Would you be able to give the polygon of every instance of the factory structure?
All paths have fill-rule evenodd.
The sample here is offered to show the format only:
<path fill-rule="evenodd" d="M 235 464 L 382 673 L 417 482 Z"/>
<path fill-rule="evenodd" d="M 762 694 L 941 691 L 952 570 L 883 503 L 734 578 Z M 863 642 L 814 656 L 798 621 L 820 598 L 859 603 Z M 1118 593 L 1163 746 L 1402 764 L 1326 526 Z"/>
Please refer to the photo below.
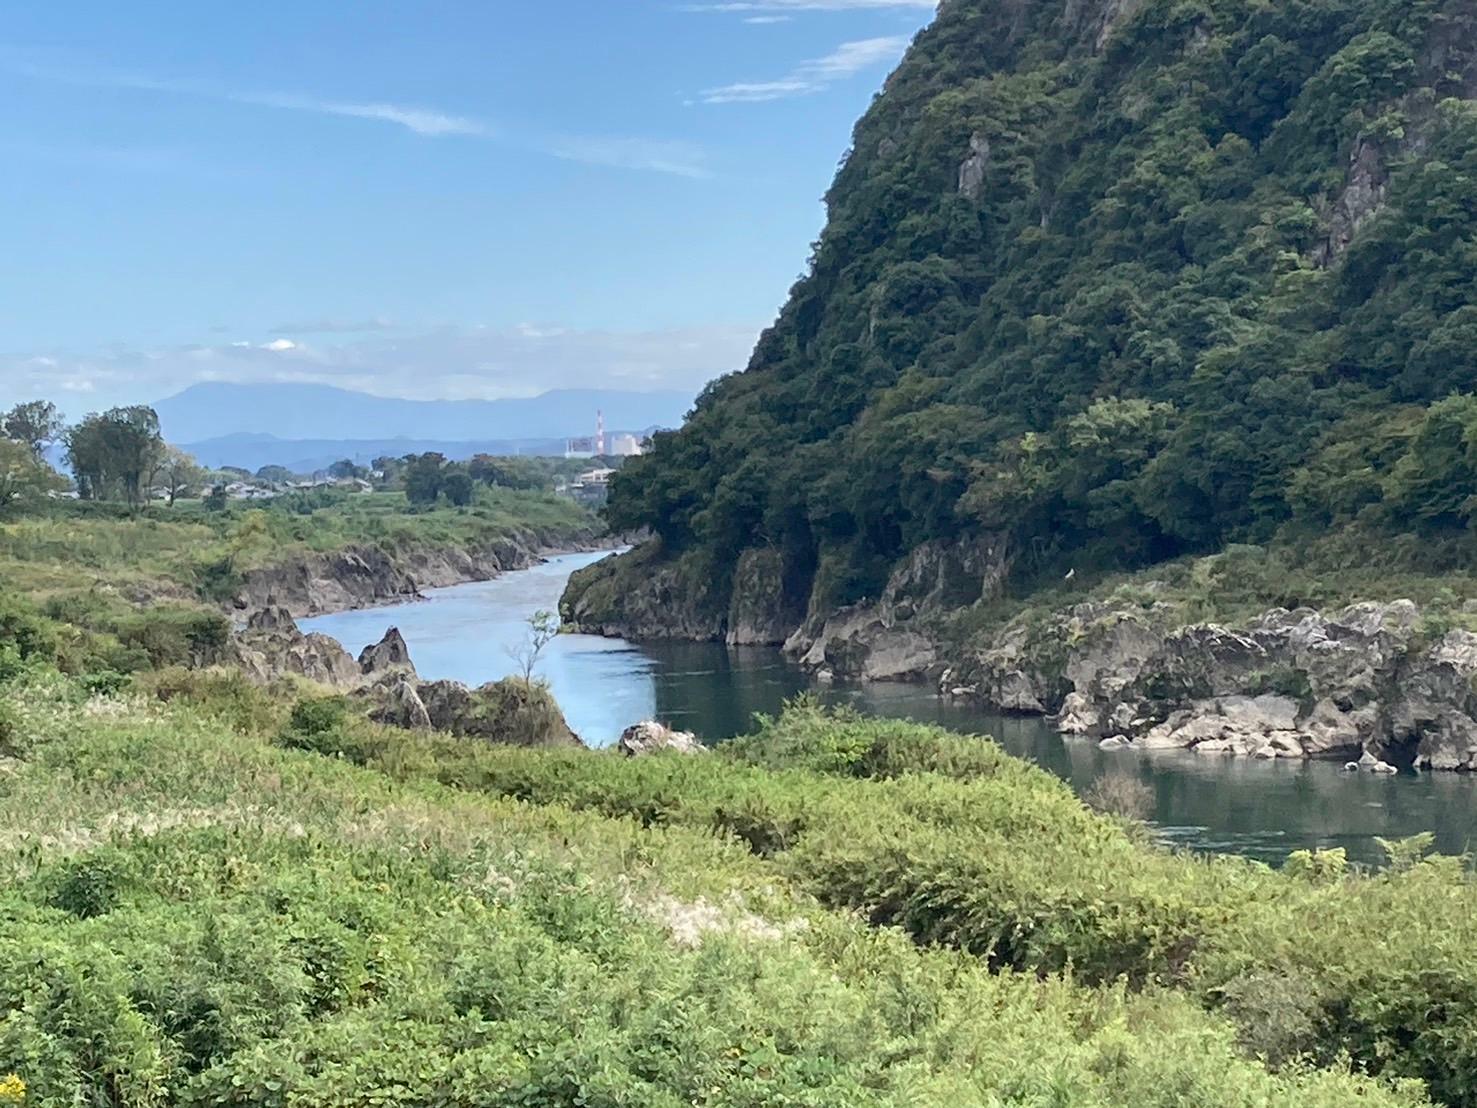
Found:
<path fill-rule="evenodd" d="M 626 457 L 640 455 L 643 451 L 643 439 L 635 434 L 621 432 L 607 436 L 602 410 L 597 413 L 595 436 L 588 438 L 573 438 L 566 442 L 565 458 Z"/>

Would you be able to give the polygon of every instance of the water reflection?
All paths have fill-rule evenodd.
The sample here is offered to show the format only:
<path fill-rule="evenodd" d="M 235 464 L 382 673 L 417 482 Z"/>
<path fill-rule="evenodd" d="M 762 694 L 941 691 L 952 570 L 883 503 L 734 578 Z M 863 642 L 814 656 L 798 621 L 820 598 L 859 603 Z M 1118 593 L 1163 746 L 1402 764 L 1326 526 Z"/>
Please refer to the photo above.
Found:
<path fill-rule="evenodd" d="M 1101 752 L 1092 742 L 1062 738 L 1040 719 L 1005 717 L 942 701 L 925 688 L 902 686 L 816 689 L 828 703 L 848 704 L 869 715 L 934 722 L 964 733 L 992 735 L 1015 755 L 1031 760 L 1082 790 L 1108 772 L 1134 774 L 1152 790 L 1154 822 L 1167 839 L 1194 849 L 1238 853 L 1277 863 L 1294 849 L 1344 847 L 1356 861 L 1377 862 L 1382 857 L 1374 837 L 1397 838 L 1432 830 L 1442 851 L 1460 854 L 1470 847 L 1477 814 L 1477 782 L 1456 775 L 1346 776 L 1336 765 L 1269 762 L 1182 753 Z M 653 717 L 717 742 L 750 729 L 755 713 L 774 714 L 785 700 L 810 687 L 804 675 L 773 649 L 728 649 L 716 644 L 638 644 L 587 636 L 561 636 L 548 649 L 539 666 L 574 729 L 593 745 L 609 745 L 628 724 Z M 479 684 L 517 671 L 511 652 L 526 637 L 528 616 L 540 608 L 554 608 L 570 573 L 602 556 L 582 553 L 553 559 L 544 565 L 487 582 L 434 591 L 425 602 L 304 620 L 304 628 L 332 635 L 355 652 L 380 638 L 389 626 L 400 626 L 422 676 Z"/>

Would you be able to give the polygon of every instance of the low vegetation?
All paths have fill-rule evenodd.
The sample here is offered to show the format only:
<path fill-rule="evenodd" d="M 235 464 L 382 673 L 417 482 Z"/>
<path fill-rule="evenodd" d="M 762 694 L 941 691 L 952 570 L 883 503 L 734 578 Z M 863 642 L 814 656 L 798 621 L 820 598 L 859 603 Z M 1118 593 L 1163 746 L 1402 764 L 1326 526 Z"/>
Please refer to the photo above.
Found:
<path fill-rule="evenodd" d="M 1420 844 L 1392 845 L 1393 865 L 1377 875 L 1350 873 L 1335 854 L 1298 856 L 1284 874 L 1242 860 L 1189 858 L 1148 847 L 1126 822 L 1090 813 L 1062 784 L 983 741 L 799 706 L 710 757 L 623 759 L 613 754 L 522 749 L 380 728 L 330 702 L 255 689 L 233 674 L 173 670 L 143 678 L 131 692 L 101 694 L 41 666 L 21 665 L 0 686 L 0 1066 L 29 1104 L 181 1104 L 800 1105 L 1338 1106 L 1427 1104 L 1420 1082 L 1447 1104 L 1472 1103 L 1476 890 L 1459 862 L 1423 857 Z"/>

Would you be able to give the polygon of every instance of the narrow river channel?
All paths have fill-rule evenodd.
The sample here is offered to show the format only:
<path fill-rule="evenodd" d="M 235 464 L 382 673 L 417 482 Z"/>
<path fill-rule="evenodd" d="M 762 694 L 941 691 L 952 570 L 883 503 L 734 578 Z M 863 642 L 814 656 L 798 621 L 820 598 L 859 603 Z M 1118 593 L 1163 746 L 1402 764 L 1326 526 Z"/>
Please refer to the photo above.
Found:
<path fill-rule="evenodd" d="M 927 689 L 902 685 L 818 689 L 825 701 L 851 704 L 867 714 L 941 723 L 960 732 L 991 735 L 1016 755 L 1028 758 L 1083 790 L 1107 773 L 1128 773 L 1141 779 L 1152 792 L 1152 821 L 1165 839 L 1199 850 L 1237 853 L 1276 863 L 1298 848 L 1343 846 L 1355 860 L 1376 864 L 1382 857 L 1375 837 L 1399 838 L 1431 830 L 1443 852 L 1465 853 L 1477 829 L 1477 780 L 1452 774 L 1346 775 L 1334 764 L 1275 763 L 1182 753 L 1102 752 L 1089 740 L 1065 739 L 1040 719 L 1009 718 L 941 701 Z M 812 686 L 776 649 L 730 649 L 718 644 L 636 644 L 616 639 L 571 635 L 557 638 L 538 663 L 574 730 L 593 746 L 611 744 L 630 723 L 654 718 L 717 742 L 749 730 L 755 713 L 775 713 L 786 699 Z M 514 673 L 513 651 L 526 639 L 528 617 L 540 609 L 554 609 L 570 573 L 604 556 L 598 553 L 559 556 L 537 567 L 484 582 L 434 590 L 425 601 L 303 620 L 303 629 L 331 635 L 355 652 L 399 626 L 422 677 L 480 684 Z"/>

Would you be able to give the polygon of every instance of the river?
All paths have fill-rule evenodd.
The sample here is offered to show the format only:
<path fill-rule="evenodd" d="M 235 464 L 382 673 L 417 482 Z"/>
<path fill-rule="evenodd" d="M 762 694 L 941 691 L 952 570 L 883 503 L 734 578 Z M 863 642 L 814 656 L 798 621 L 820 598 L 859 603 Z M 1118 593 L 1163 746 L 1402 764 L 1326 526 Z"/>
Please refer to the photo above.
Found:
<path fill-rule="evenodd" d="M 1091 741 L 1059 736 L 1044 720 L 1005 717 L 941 700 L 922 687 L 876 685 L 859 688 L 819 688 L 816 693 L 828 702 L 849 704 L 870 715 L 938 722 L 960 732 L 991 735 L 1016 755 L 1029 759 L 1084 791 L 1106 773 L 1130 773 L 1148 785 L 1152 799 L 1151 821 L 1164 839 L 1197 850 L 1238 853 L 1276 864 L 1297 849 L 1343 847 L 1359 862 L 1378 863 L 1382 857 L 1375 838 L 1399 838 L 1431 830 L 1442 852 L 1465 853 L 1477 827 L 1477 780 L 1456 774 L 1406 774 L 1394 777 L 1342 773 L 1337 764 L 1268 762 L 1177 752 L 1103 752 Z M 630 723 L 653 718 L 716 742 L 750 730 L 755 713 L 776 713 L 786 699 L 813 687 L 776 649 L 729 649 L 719 644 L 638 644 L 584 635 L 565 635 L 550 644 L 538 663 L 574 730 L 593 746 L 610 745 Z M 495 580 L 431 591 L 423 601 L 302 620 L 303 629 L 331 635 L 355 652 L 380 639 L 390 626 L 399 626 L 422 677 L 480 684 L 518 671 L 513 654 L 527 640 L 527 617 L 541 609 L 554 610 L 570 573 L 604 556 L 598 553 L 566 555 Z"/>

